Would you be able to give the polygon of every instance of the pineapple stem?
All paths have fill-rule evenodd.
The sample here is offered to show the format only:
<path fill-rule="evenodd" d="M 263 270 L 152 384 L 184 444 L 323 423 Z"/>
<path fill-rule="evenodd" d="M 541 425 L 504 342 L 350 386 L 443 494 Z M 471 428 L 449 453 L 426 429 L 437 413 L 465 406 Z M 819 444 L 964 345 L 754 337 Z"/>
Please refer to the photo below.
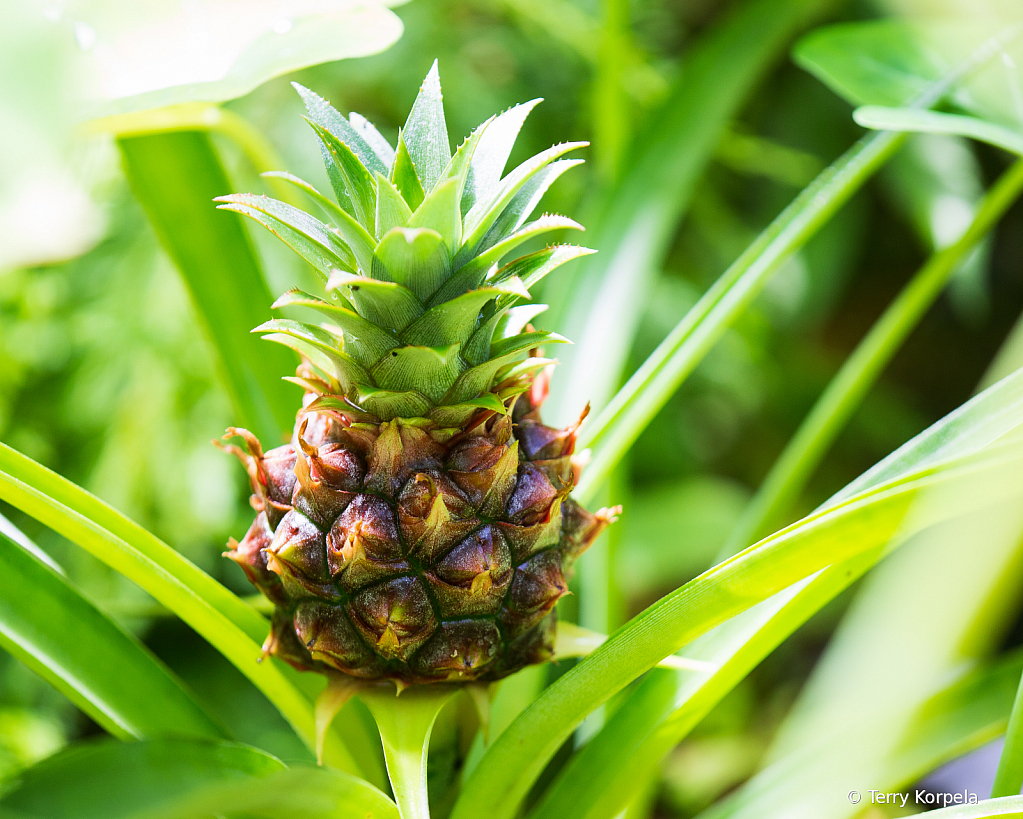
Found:
<path fill-rule="evenodd" d="M 416 686 L 404 690 L 396 698 L 388 685 L 370 688 L 360 692 L 359 696 L 372 713 L 380 732 L 388 774 L 401 819 L 430 819 L 427 783 L 427 760 L 430 736 L 436 719 L 444 706 L 459 689 L 452 686 L 442 685 Z"/>

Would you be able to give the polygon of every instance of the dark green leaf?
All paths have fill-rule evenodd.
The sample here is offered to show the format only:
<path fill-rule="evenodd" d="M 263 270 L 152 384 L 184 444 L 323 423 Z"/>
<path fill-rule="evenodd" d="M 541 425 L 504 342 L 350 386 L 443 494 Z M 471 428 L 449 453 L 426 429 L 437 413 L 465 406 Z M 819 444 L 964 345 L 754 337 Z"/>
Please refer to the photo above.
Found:
<path fill-rule="evenodd" d="M 398 145 L 390 178 L 396 188 L 401 194 L 410 209 L 414 210 L 419 207 L 425 197 L 423 187 L 405 142 L 403 133 L 399 132 Z"/>
<path fill-rule="evenodd" d="M 517 295 L 521 293 L 520 289 L 511 290 L 499 287 L 487 287 L 471 291 L 428 310 L 401 333 L 404 343 L 435 347 L 454 343 L 462 345 L 476 329 L 479 314 L 484 305 L 500 296 L 510 294 Z"/>
<path fill-rule="evenodd" d="M 347 195 L 353 206 L 356 218 L 369 233 L 375 233 L 376 187 L 373 177 L 350 147 L 325 128 L 313 122 L 312 126 L 335 164 L 344 181 Z"/>
<path fill-rule="evenodd" d="M 383 420 L 389 420 L 396 417 L 415 418 L 424 416 L 432 407 L 430 400 L 420 393 L 412 391 L 399 392 L 369 387 L 360 387 L 358 392 L 360 405 L 370 412 Z"/>
<path fill-rule="evenodd" d="M 414 391 L 426 396 L 434 403 L 439 402 L 464 366 L 459 354 L 460 344 L 456 343 L 446 347 L 406 346 L 393 350 L 382 358 L 370 371 L 374 381 L 384 390 L 401 393 Z"/>

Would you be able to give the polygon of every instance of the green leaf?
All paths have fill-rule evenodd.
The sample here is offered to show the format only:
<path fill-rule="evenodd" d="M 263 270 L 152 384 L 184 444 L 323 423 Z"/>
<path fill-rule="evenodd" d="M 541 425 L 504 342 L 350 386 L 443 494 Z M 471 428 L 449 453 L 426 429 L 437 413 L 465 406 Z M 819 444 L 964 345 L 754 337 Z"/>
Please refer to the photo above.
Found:
<path fill-rule="evenodd" d="M 477 277 L 481 283 L 492 266 L 496 264 L 507 254 L 526 241 L 552 231 L 569 229 L 583 230 L 582 226 L 569 218 L 555 214 L 545 214 L 538 219 L 531 222 L 469 261 L 458 270 L 459 275 Z"/>
<path fill-rule="evenodd" d="M 482 288 L 470 291 L 454 299 L 442 303 L 428 310 L 401 333 L 402 339 L 405 343 L 429 346 L 440 346 L 455 343 L 461 346 L 476 329 L 480 311 L 488 303 L 503 295 L 517 295 L 521 293 L 520 289 L 511 290 L 497 286 Z"/>
<path fill-rule="evenodd" d="M 950 463 L 943 470 L 928 470 L 882 486 L 809 517 L 714 568 L 669 595 L 632 620 L 592 654 L 557 680 L 496 740 L 466 782 L 451 819 L 461 819 L 482 814 L 497 819 L 512 817 L 534 781 L 561 744 L 587 715 L 659 661 L 726 620 L 829 565 L 847 560 L 887 543 L 898 531 L 904 537 L 936 522 L 1023 493 L 1019 478 L 1023 469 L 1023 447 L 1017 445 L 981 458 Z M 942 502 L 914 507 L 912 517 L 907 515 L 917 494 L 940 487 Z"/>
<path fill-rule="evenodd" d="M 1021 727 L 1023 723 L 1023 677 L 1021 677 L 1010 715 L 1005 735 L 1005 743 L 1002 750 L 991 791 L 991 797 L 1009 796 L 1018 795 L 1023 787 L 1023 734 Z"/>
<path fill-rule="evenodd" d="M 374 178 L 350 147 L 332 133 L 314 122 L 310 122 L 325 148 L 330 155 L 344 181 L 348 199 L 352 202 L 357 220 L 369 233 L 375 233 L 376 195 L 376 187 Z"/>
<path fill-rule="evenodd" d="M 4 594 L 0 596 L 0 645 L 59 690 L 108 732 L 121 739 L 175 735 L 211 738 L 223 737 L 223 730 L 202 711 L 182 685 L 146 648 L 82 597 L 63 577 L 4 535 L 0 533 L 0 573 L 3 577 Z"/>
<path fill-rule="evenodd" d="M 457 252 L 462 240 L 462 218 L 458 207 L 459 187 L 459 179 L 446 179 L 438 183 L 414 212 L 407 225 L 412 228 L 424 228 L 436 231 L 443 237 L 452 256 Z"/>
<path fill-rule="evenodd" d="M 8 447 L 0 443 L 0 498 L 72 541 L 139 586 L 201 635 L 256 686 L 277 708 L 309 748 L 316 747 L 312 703 L 305 694 L 318 687 L 317 681 L 302 676 L 283 664 L 257 661 L 261 654 L 260 644 L 269 630 L 269 623 L 246 603 L 150 533 L 78 487 Z M 360 774 L 360 767 L 334 735 L 328 744 L 327 760 L 342 769 Z"/>
<path fill-rule="evenodd" d="M 240 217 L 215 211 L 210 201 L 232 188 L 208 135 L 200 132 L 180 132 L 124 138 L 118 142 L 129 181 L 188 289 L 200 323 L 212 347 L 219 374 L 235 408 L 239 421 L 265 440 L 275 440 L 291 425 L 296 397 L 293 389 L 280 380 L 294 369 L 291 357 L 282 351 L 269 350 L 247 332 L 267 317 L 272 299 L 254 249 Z"/>
<path fill-rule="evenodd" d="M 490 229 L 524 186 L 551 163 L 568 152 L 589 145 L 584 142 L 569 142 L 556 145 L 528 159 L 516 168 L 483 198 L 477 202 L 465 217 L 465 234 L 462 247 L 456 255 L 454 265 L 456 269 L 473 257 Z"/>
<path fill-rule="evenodd" d="M 390 179 L 401 194 L 410 209 L 414 210 L 419 207 L 425 197 L 425 192 L 405 142 L 403 133 L 399 131 L 398 145 Z"/>
<path fill-rule="evenodd" d="M 405 227 L 411 217 L 412 212 L 405 200 L 392 183 L 384 175 L 377 173 L 376 178 L 377 187 L 376 204 L 377 210 L 375 216 L 376 235 L 378 239 L 385 236 L 392 228 Z"/>
<path fill-rule="evenodd" d="M 470 164 L 480 140 L 486 129 L 496 118 L 492 116 L 478 126 L 463 141 L 456 150 L 444 172 L 443 179 L 454 179 L 457 183 L 456 210 L 461 220 L 462 209 L 461 204 L 470 168 Z"/>
<path fill-rule="evenodd" d="M 296 339 L 326 355 L 334 365 L 338 379 L 347 384 L 358 383 L 368 380 L 367 372 L 352 358 L 340 349 L 340 339 L 326 330 L 316 326 L 288 319 L 272 319 L 254 329 L 253 333 L 273 334 L 265 337 L 271 340 L 279 340 L 273 337 L 281 335 Z"/>
<path fill-rule="evenodd" d="M 963 136 L 994 145 L 1012 153 L 1023 155 L 1023 136 L 1020 132 L 976 117 L 908 108 L 898 108 L 870 105 L 857 108 L 852 115 L 857 123 L 871 129 L 947 134 Z"/>
<path fill-rule="evenodd" d="M 281 296 L 273 305 L 275 309 L 288 306 L 303 306 L 315 309 L 331 319 L 343 331 L 344 352 L 351 356 L 361 365 L 368 368 L 383 355 L 398 344 L 397 338 L 348 309 L 324 301 L 302 291 L 293 289 Z M 336 350 L 338 345 L 337 339 L 333 339 L 332 351 Z"/>
<path fill-rule="evenodd" d="M 287 182 L 301 190 L 310 197 L 335 224 L 342 222 L 345 218 L 340 207 L 333 201 L 318 191 L 314 186 L 302 179 L 288 172 L 280 171 L 268 171 L 261 174 L 263 178 L 279 179 Z M 355 259 L 348 254 L 346 246 L 345 251 L 353 267 Z"/>
<path fill-rule="evenodd" d="M 343 288 L 343 294 L 353 304 L 360 315 L 381 327 L 399 332 L 403 329 L 423 312 L 423 305 L 411 290 L 398 283 L 383 281 L 340 271 L 335 271 L 327 282 L 327 290 Z"/>
<path fill-rule="evenodd" d="M 447 347 L 405 346 L 393 350 L 378 361 L 370 372 L 375 383 L 385 390 L 400 393 L 414 391 L 426 396 L 434 405 L 439 402 L 465 366 L 459 354 L 460 344 L 456 343 Z"/>
<path fill-rule="evenodd" d="M 431 733 L 439 713 L 459 689 L 451 686 L 415 686 L 394 697 L 388 688 L 368 689 L 359 695 L 372 713 L 380 731 L 389 776 L 402 819 L 429 819 L 430 815 L 427 785 L 427 760 Z"/>
<path fill-rule="evenodd" d="M 146 4 L 143 8 L 130 0 L 115 0 L 95 5 L 89 4 L 76 8 L 75 21 L 95 35 L 97 48 L 81 49 L 71 37 L 66 46 L 79 62 L 78 74 L 85 87 L 78 98 L 88 100 L 87 116 L 113 115 L 186 103 L 222 102 L 245 95 L 270 79 L 308 66 L 378 53 L 397 41 L 402 32 L 401 20 L 381 3 L 327 8 L 307 0 L 289 5 L 286 32 L 275 30 L 282 18 L 269 14 L 252 16 L 245 25 L 239 25 L 236 15 L 204 7 L 184 8 L 176 4 Z"/>
<path fill-rule="evenodd" d="M 481 136 L 471 159 L 461 202 L 461 213 L 468 213 L 477 202 L 491 193 L 500 181 L 518 134 L 526 118 L 532 110 L 541 100 L 536 99 L 517 105 L 499 115 L 488 123 Z"/>
<path fill-rule="evenodd" d="M 411 418 L 423 417 L 432 407 L 431 401 L 422 394 L 414 391 L 399 392 L 366 386 L 360 386 L 358 390 L 359 398 L 359 404 L 368 411 L 382 420 L 390 420 L 396 417 Z"/>
<path fill-rule="evenodd" d="M 217 197 L 214 201 L 221 203 L 218 209 L 231 211 L 245 215 L 267 228 L 309 263 L 325 278 L 336 268 L 355 269 L 355 259 L 349 247 L 326 225 L 300 209 L 266 196 L 250 194 L 231 194 Z"/>
<path fill-rule="evenodd" d="M 359 116 L 359 128 L 355 128 L 355 122 L 350 122 L 326 100 L 298 83 L 291 83 L 304 102 L 310 120 L 319 133 L 324 130 L 337 142 L 344 144 L 357 156 L 360 164 L 372 174 L 378 173 L 387 174 L 390 168 L 390 162 L 385 160 L 381 154 L 387 144 L 372 125 Z M 342 173 L 341 167 L 337 165 L 337 159 L 331 152 L 330 157 L 338 173 Z"/>
<path fill-rule="evenodd" d="M 507 409 L 502 401 L 492 393 L 487 393 L 479 397 L 459 404 L 439 406 L 429 411 L 428 417 L 442 427 L 461 428 L 471 418 L 481 410 L 486 410 L 500 414 L 507 414 Z"/>
<path fill-rule="evenodd" d="M 535 209 L 551 185 L 565 172 L 575 166 L 583 164 L 583 160 L 569 160 L 565 159 L 553 162 L 534 176 L 516 193 L 489 230 L 476 249 L 476 253 L 481 253 L 511 236 L 520 228 Z"/>
<path fill-rule="evenodd" d="M 575 492 L 584 501 L 600 488 L 615 465 L 642 431 L 736 317 L 751 303 L 771 275 L 807 241 L 898 148 L 905 136 L 883 131 L 864 138 L 829 167 L 788 206 L 708 290 L 593 421 L 582 430 L 579 448 L 593 448 L 593 457 Z"/>
<path fill-rule="evenodd" d="M 493 277 L 494 283 L 500 283 L 517 277 L 527 289 L 533 287 L 551 272 L 567 262 L 580 257 L 590 255 L 597 252 L 588 248 L 571 245 L 555 245 L 517 259 L 498 270 Z M 512 299 L 502 299 L 501 306 L 511 303 Z"/>
<path fill-rule="evenodd" d="M 447 127 L 444 114 L 437 61 L 433 65 L 425 78 L 402 131 L 402 137 L 425 193 L 430 193 L 442 177 L 451 157 Z"/>
<path fill-rule="evenodd" d="M 731 555 L 763 535 L 782 517 L 799 494 L 850 417 L 910 333 L 941 293 L 960 261 L 994 226 L 1023 190 L 1023 163 L 1018 163 L 1000 178 L 980 205 L 973 221 L 956 242 L 934 254 L 900 293 L 847 359 L 775 463 L 735 528 L 725 549 Z"/>
<path fill-rule="evenodd" d="M 80 745 L 46 760 L 23 772 L 14 788 L 0 799 L 0 808 L 16 811 L 18 816 L 51 819 L 181 819 L 213 815 L 267 819 L 339 819 L 355 816 L 377 819 L 398 819 L 395 803 L 364 781 L 328 769 L 304 767 L 286 769 L 282 762 L 254 748 L 240 744 L 168 739 L 135 743 L 96 742 Z"/>
<path fill-rule="evenodd" d="M 393 163 L 395 155 L 395 150 L 386 139 L 370 121 L 356 112 L 350 112 L 349 121 L 352 127 L 363 139 L 379 160 L 384 167 L 384 171 L 375 171 L 382 174 L 388 173 Z M 363 159 L 363 164 L 372 171 L 371 163 Z"/>
<path fill-rule="evenodd" d="M 492 345 L 489 360 L 467 370 L 456 380 L 449 393 L 444 397 L 444 403 L 455 404 L 465 402 L 476 398 L 489 390 L 500 370 L 529 349 L 547 343 L 565 343 L 569 341 L 554 333 L 535 332 L 522 334 L 508 339 L 502 339 Z"/>
<path fill-rule="evenodd" d="M 630 149 L 631 154 L 622 178 L 607 188 L 587 223 L 587 243 L 600 251 L 591 261 L 548 285 L 552 325 L 577 344 L 565 352 L 561 376 L 554 380 L 546 412 L 567 421 L 581 400 L 591 401 L 596 413 L 603 409 L 622 382 L 627 358 L 655 277 L 659 274 L 697 184 L 725 132 L 768 71 L 783 54 L 790 40 L 834 5 L 831 0 L 746 0 L 721 18 L 692 44 L 663 103 L 646 116 L 651 127 Z M 606 332 L 608 316 L 614 316 L 615 333 Z"/>
<path fill-rule="evenodd" d="M 375 251 L 374 277 L 395 282 L 410 290 L 425 304 L 437 289 L 451 274 L 450 252 L 439 232 L 425 228 L 399 228 L 391 229 L 383 238 Z"/>

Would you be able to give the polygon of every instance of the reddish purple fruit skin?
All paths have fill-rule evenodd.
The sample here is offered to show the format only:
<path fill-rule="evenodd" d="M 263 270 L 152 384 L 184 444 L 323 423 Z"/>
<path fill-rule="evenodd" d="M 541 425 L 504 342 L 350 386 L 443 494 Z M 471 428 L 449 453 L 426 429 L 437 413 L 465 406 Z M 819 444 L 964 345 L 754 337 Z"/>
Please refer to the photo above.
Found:
<path fill-rule="evenodd" d="M 473 428 L 453 436 L 424 422 L 353 423 L 335 416 L 301 414 L 292 443 L 263 453 L 254 437 L 243 430 L 229 430 L 246 438 L 250 449 L 245 459 L 255 488 L 252 502 L 258 513 L 246 536 L 226 553 L 274 605 L 271 634 L 263 648 L 302 670 L 337 671 L 368 679 L 392 679 L 403 685 L 448 681 L 495 680 L 552 656 L 556 621 L 555 603 L 567 592 L 566 576 L 575 560 L 614 517 L 606 509 L 593 515 L 571 499 L 575 429 L 559 430 L 543 425 L 527 393 L 518 397 L 511 416 L 489 415 Z"/>

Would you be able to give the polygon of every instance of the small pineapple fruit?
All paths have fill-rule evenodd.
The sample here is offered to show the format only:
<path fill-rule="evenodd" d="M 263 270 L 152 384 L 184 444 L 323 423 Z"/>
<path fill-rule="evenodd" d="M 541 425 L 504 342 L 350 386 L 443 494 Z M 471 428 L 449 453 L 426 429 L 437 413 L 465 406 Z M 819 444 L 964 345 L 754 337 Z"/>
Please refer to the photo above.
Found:
<path fill-rule="evenodd" d="M 302 354 L 296 381 L 306 392 L 291 443 L 264 452 L 250 432 L 231 428 L 247 445 L 230 447 L 248 466 L 257 516 L 245 538 L 228 552 L 275 607 L 265 650 L 301 669 L 336 670 L 364 679 L 392 679 L 399 684 L 497 679 L 552 655 L 557 601 L 567 592 L 566 571 L 614 516 L 607 510 L 592 515 L 571 499 L 575 427 L 561 431 L 544 425 L 538 416 L 551 363 L 535 351 L 565 339 L 529 325 L 545 306 L 523 304 L 531 287 L 564 262 L 590 251 L 560 244 L 503 263 L 518 245 L 549 231 L 580 226 L 564 217 L 547 215 L 525 222 L 550 184 L 577 161 L 559 158 L 585 143 L 558 144 L 501 176 L 516 136 L 534 102 L 515 107 L 479 125 L 451 157 L 435 64 L 393 148 L 368 121 L 354 113 L 347 119 L 314 93 L 299 86 L 338 203 L 290 174 L 276 174 L 310 195 L 328 221 L 264 196 L 238 194 L 222 197 L 220 207 L 247 215 L 265 226 L 312 264 L 326 282 L 326 301 L 293 289 L 274 306 L 313 308 L 327 319 L 322 325 L 277 318 L 255 329 Z"/>

